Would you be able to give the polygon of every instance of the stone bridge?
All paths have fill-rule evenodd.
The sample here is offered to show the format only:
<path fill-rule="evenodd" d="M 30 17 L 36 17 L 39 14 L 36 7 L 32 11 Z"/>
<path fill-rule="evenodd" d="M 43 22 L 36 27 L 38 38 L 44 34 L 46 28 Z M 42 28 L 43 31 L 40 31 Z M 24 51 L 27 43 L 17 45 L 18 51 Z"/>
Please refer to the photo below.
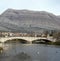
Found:
<path fill-rule="evenodd" d="M 6 42 L 7 40 L 18 39 L 27 40 L 25 41 L 31 42 L 35 40 L 42 39 L 48 40 L 54 42 L 55 42 L 55 39 L 51 38 L 39 37 L 0 37 L 0 42 Z"/>

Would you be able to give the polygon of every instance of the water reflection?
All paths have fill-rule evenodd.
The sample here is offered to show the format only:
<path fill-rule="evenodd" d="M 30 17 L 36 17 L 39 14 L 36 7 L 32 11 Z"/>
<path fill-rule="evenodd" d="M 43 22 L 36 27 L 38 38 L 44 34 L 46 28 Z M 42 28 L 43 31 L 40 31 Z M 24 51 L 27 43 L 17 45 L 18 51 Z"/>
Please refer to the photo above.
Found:
<path fill-rule="evenodd" d="M 28 61 L 26 60 L 30 61 L 31 60 L 31 56 L 24 52 L 22 52 L 20 53 L 15 56 L 13 56 L 19 60 L 20 60 L 24 61 L 22 60 L 26 61 L 24 60 Z"/>
<path fill-rule="evenodd" d="M 4 48 L 6 48 L 7 45 L 8 48 L 4 50 L 4 53 L 5 57 L 3 57 L 3 60 L 1 57 L 0 61 L 60 61 L 60 47 L 56 47 L 52 45 L 36 44 L 21 44 L 17 43 L 14 43 L 10 44 L 4 44 Z"/>

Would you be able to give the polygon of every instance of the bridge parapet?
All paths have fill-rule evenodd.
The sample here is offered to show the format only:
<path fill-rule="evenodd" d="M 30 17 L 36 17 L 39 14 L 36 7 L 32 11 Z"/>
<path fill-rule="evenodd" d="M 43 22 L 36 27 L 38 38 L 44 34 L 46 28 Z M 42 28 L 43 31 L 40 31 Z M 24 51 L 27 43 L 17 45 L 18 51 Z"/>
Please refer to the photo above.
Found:
<path fill-rule="evenodd" d="M 21 39 L 31 42 L 34 40 L 42 39 L 46 39 L 54 42 L 55 41 L 51 38 L 39 37 L 2 37 L 1 39 L 0 37 L 0 41 L 3 42 L 7 41 L 8 40 L 17 39 Z"/>

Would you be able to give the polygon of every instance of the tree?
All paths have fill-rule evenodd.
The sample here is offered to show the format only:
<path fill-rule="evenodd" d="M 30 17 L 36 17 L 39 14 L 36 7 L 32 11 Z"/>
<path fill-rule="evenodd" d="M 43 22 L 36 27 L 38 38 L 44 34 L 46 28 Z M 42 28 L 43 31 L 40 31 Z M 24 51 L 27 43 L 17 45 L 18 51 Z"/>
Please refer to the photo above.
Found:
<path fill-rule="evenodd" d="M 46 30 L 44 31 L 43 32 L 43 33 L 46 38 L 49 33 L 47 30 Z"/>
<path fill-rule="evenodd" d="M 60 40 L 60 32 L 57 32 L 53 34 L 53 39 L 54 37 L 57 41 Z"/>

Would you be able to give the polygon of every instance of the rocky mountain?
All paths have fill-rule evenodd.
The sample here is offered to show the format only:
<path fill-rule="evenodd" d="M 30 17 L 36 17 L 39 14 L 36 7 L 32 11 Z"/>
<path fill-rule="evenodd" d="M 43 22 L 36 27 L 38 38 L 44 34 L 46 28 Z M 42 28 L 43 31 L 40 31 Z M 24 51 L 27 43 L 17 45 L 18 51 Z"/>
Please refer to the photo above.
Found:
<path fill-rule="evenodd" d="M 15 31 L 19 32 L 17 31 L 22 32 L 35 31 L 41 31 L 39 30 L 43 29 L 56 30 L 54 29 L 60 30 L 60 16 L 57 16 L 51 13 L 43 11 L 37 11 L 23 10 L 16 10 L 12 9 L 8 9 L 0 15 L 0 31 Z"/>

